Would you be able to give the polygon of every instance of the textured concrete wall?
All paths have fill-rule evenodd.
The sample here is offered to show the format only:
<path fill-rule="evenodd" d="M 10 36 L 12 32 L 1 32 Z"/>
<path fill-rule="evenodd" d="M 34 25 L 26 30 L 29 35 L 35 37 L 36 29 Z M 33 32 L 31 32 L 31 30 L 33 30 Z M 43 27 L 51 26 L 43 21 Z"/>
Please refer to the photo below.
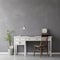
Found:
<path fill-rule="evenodd" d="M 26 35 L 31 36 L 40 35 L 41 34 L 41 30 L 43 27 L 47 27 L 50 31 L 50 32 L 53 37 L 53 51 L 57 52 L 60 51 L 60 46 L 59 48 L 60 42 L 60 26 L 59 28 L 60 24 L 60 2 L 59 4 L 60 1 L 58 0 L 0 0 L 0 52 L 4 52 L 5 51 L 6 52 L 8 48 L 8 42 L 5 41 L 5 38 L 7 29 L 16 31 L 12 34 L 15 35 Z M 23 28 L 24 25 L 26 28 L 25 30 L 21 29 Z M 27 49 L 29 50 L 33 48 L 31 48 L 31 47 Z M 28 43 L 31 44 L 27 46 L 29 46 L 32 44 L 28 42 L 27 45 Z M 19 47 L 18 49 L 20 50 Z"/>

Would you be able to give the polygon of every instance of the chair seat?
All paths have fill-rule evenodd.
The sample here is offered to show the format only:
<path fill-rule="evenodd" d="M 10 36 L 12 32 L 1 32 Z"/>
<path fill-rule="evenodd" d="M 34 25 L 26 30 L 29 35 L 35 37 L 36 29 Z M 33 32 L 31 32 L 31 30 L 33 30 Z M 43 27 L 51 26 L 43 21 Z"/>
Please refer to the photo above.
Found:
<path fill-rule="evenodd" d="M 34 47 L 40 47 L 40 45 L 34 45 Z"/>
<path fill-rule="evenodd" d="M 48 47 L 45 45 L 34 45 L 34 47 Z"/>

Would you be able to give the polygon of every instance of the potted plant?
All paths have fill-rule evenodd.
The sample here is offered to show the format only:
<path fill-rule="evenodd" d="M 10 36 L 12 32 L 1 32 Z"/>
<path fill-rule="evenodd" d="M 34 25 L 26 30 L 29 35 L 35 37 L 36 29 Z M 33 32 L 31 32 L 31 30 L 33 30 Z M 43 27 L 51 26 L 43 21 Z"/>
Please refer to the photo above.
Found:
<path fill-rule="evenodd" d="M 9 54 L 13 54 L 13 46 L 11 44 L 12 40 L 12 36 L 11 35 L 12 31 L 7 30 L 6 38 L 6 42 L 7 40 L 9 44 L 8 51 Z"/>

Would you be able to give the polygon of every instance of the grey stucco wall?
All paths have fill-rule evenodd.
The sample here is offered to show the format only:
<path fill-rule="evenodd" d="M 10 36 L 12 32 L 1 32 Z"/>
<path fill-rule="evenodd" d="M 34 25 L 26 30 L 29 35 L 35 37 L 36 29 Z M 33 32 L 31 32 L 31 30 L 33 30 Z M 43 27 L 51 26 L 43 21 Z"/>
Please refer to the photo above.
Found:
<path fill-rule="evenodd" d="M 56 52 L 60 52 L 60 46 L 59 48 L 60 42 L 60 26 L 59 28 L 60 24 L 60 3 L 59 5 L 60 1 L 58 0 L 0 0 L 0 52 L 6 52 L 8 48 L 8 42 L 5 41 L 5 38 L 7 29 L 12 30 L 14 30 L 15 31 L 13 35 L 26 35 L 31 36 L 40 35 L 41 33 L 41 29 L 44 27 L 48 28 L 50 32 L 53 37 L 53 51 Z M 27 28 L 24 30 L 22 30 L 23 25 L 24 26 Z M 28 50 L 32 49 L 30 48 L 32 47 L 28 48 Z"/>

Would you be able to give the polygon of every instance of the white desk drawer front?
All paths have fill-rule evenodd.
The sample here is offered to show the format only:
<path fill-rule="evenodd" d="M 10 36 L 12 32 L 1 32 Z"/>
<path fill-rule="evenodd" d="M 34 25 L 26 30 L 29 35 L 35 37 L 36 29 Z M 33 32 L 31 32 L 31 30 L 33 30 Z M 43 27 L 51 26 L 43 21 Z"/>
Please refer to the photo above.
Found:
<path fill-rule="evenodd" d="M 25 41 L 17 41 L 16 44 L 19 45 L 25 45 Z"/>
<path fill-rule="evenodd" d="M 16 45 L 25 45 L 25 40 L 20 38 L 15 38 L 14 41 Z"/>

